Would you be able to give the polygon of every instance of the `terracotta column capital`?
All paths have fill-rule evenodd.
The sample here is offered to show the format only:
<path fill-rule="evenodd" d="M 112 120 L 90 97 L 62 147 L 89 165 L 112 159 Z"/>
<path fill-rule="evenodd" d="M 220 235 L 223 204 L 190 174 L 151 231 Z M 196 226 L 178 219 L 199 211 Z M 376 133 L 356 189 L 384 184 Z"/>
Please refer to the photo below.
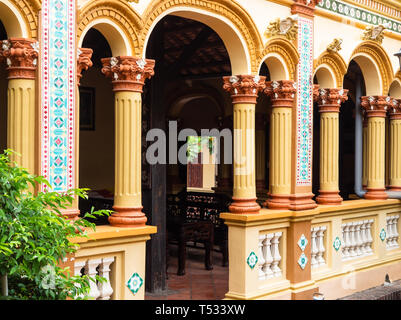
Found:
<path fill-rule="evenodd" d="M 112 83 L 114 92 L 121 91 L 130 91 L 142 93 L 142 90 L 146 79 L 151 78 L 154 74 L 155 61 L 150 59 L 145 59 L 128 56 L 120 56 L 101 59 L 103 65 L 102 72 L 107 77 L 113 79 Z"/>
<path fill-rule="evenodd" d="M 272 81 L 266 82 L 266 87 L 264 93 L 271 98 L 273 108 L 278 107 L 283 107 L 292 108 L 295 97 L 297 90 L 297 85 L 294 81 L 286 80 L 282 80 L 280 81 Z"/>
<path fill-rule="evenodd" d="M 93 52 L 93 50 L 88 48 L 79 48 L 77 54 L 77 83 L 78 87 L 80 85 L 80 81 L 82 77 L 82 71 L 85 70 L 85 72 L 89 68 L 93 66 L 91 59 Z"/>
<path fill-rule="evenodd" d="M 401 120 L 401 99 L 392 99 L 392 104 L 389 109 L 388 112 L 388 114 L 390 118 L 390 120 Z"/>
<path fill-rule="evenodd" d="M 328 88 L 326 89 L 319 89 L 318 103 L 319 107 L 319 112 L 322 113 L 334 112 L 339 113 L 341 104 L 347 100 L 348 100 L 348 90 L 339 88 Z"/>
<path fill-rule="evenodd" d="M 37 67 L 37 62 L 39 51 L 39 43 L 35 40 L 31 39 L 19 38 L 10 38 L 10 39 L 1 41 L 0 55 L 7 65 L 8 79 L 35 79 L 35 74 Z"/>
<path fill-rule="evenodd" d="M 237 76 L 229 76 L 223 77 L 224 84 L 223 89 L 231 94 L 231 97 L 233 101 L 233 104 L 256 104 L 257 102 L 258 93 L 265 88 L 265 77 L 256 75 L 257 76 L 249 75 L 239 75 Z"/>
<path fill-rule="evenodd" d="M 294 0 L 294 4 L 291 7 L 291 13 L 294 14 L 302 14 L 310 17 L 314 17 L 315 6 L 317 1 L 317 0 Z"/>
<path fill-rule="evenodd" d="M 362 97 L 361 98 L 361 107 L 365 110 L 367 119 L 368 118 L 373 117 L 381 117 L 385 118 L 387 113 L 387 111 L 392 105 L 392 101 L 391 97 L 387 96 L 364 96 Z"/>
<path fill-rule="evenodd" d="M 320 85 L 316 84 L 314 84 L 313 87 L 313 102 L 318 102 L 319 97 L 319 93 Z"/>

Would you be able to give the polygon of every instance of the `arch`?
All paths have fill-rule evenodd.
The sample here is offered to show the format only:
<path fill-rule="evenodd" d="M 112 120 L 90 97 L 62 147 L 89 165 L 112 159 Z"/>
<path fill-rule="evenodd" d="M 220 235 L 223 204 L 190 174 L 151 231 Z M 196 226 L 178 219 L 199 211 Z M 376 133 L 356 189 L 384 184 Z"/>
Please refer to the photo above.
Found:
<path fill-rule="evenodd" d="M 4 25 L 7 32 L 8 38 L 16 37 L 17 38 L 33 38 L 37 36 L 36 29 L 36 23 L 30 24 L 28 19 L 33 17 L 32 9 L 26 1 L 0 0 L 0 19 Z M 33 28 L 34 30 L 30 29 Z"/>
<path fill-rule="evenodd" d="M 81 45 L 85 36 L 89 29 L 94 28 L 101 32 L 107 40 L 112 50 L 113 56 L 132 55 L 137 56 L 140 54 L 139 49 L 138 32 L 141 28 L 142 24 L 142 20 L 127 3 L 105 0 L 107 1 L 90 1 L 80 11 L 78 18 L 77 37 L 79 46 Z"/>
<path fill-rule="evenodd" d="M 291 42 L 286 39 L 277 37 L 268 42 L 265 47 L 260 56 L 259 63 L 259 70 L 262 63 L 266 63 L 269 69 L 271 80 L 291 80 L 296 81 L 297 66 L 299 59 L 299 54 L 297 49 Z"/>
<path fill-rule="evenodd" d="M 210 27 L 220 36 L 226 47 L 230 57 L 233 74 L 248 74 L 252 73 L 256 74 L 258 70 L 257 58 L 262 46 L 262 39 L 253 21 L 247 12 L 238 4 L 234 1 L 228 0 L 182 0 L 178 1 L 174 0 L 158 0 L 151 3 L 146 10 L 144 14 L 144 26 L 141 32 L 140 41 L 140 50 L 145 57 L 147 43 L 153 29 L 162 18 L 169 14 L 173 14 L 185 18 L 196 20 L 205 24 Z"/>
<path fill-rule="evenodd" d="M 390 86 L 388 94 L 390 96 L 397 99 L 401 99 L 401 71 L 398 71 L 395 76 L 393 81 Z"/>
<path fill-rule="evenodd" d="M 344 60 L 341 55 L 336 52 L 330 52 L 326 51 L 315 61 L 314 66 L 315 74 L 321 87 L 328 88 L 333 88 L 342 87 L 344 77 L 347 71 L 347 66 Z"/>
<path fill-rule="evenodd" d="M 350 61 L 353 60 L 357 62 L 362 71 L 366 86 L 366 95 L 387 95 L 389 91 L 391 81 L 393 77 L 393 74 L 391 62 L 383 47 L 373 41 L 368 40 L 361 43 L 354 51 L 351 57 Z"/>

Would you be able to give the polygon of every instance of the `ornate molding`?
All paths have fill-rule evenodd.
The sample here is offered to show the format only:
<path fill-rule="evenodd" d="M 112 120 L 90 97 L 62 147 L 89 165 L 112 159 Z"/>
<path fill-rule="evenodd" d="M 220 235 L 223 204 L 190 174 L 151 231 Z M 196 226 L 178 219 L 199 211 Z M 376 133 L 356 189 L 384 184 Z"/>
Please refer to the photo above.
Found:
<path fill-rule="evenodd" d="M 289 72 L 289 80 L 296 80 L 297 67 L 299 59 L 299 54 L 297 48 L 290 41 L 286 39 L 281 37 L 271 39 L 265 46 L 265 48 L 262 52 L 258 63 L 259 65 L 266 56 L 271 53 L 277 53 L 282 57 L 285 62 Z"/>
<path fill-rule="evenodd" d="M 11 38 L 8 40 L 3 40 L 1 43 L 0 56 L 2 56 L 7 65 L 8 79 L 35 79 L 35 72 L 37 68 L 37 61 L 39 53 L 39 43 L 35 40 L 31 39 L 17 38 Z"/>
<path fill-rule="evenodd" d="M 319 89 L 319 93 L 317 101 L 319 106 L 319 112 L 321 113 L 334 112 L 339 113 L 341 104 L 347 100 L 348 100 L 348 95 L 347 97 L 348 90 L 340 88 L 328 88 L 324 89 Z"/>
<path fill-rule="evenodd" d="M 15 5 L 23 18 L 28 29 L 29 33 L 29 37 L 35 39 L 38 37 L 38 15 L 41 8 L 41 0 L 8 0 Z"/>
<path fill-rule="evenodd" d="M 386 28 L 384 25 L 381 24 L 377 26 L 370 26 L 366 27 L 364 31 L 362 36 L 362 40 L 369 40 L 374 41 L 380 44 L 382 44 L 384 37 L 384 32 Z"/>
<path fill-rule="evenodd" d="M 143 15 L 144 26 L 141 31 L 140 42 L 140 50 L 141 54 L 145 50 L 144 46 L 146 37 L 154 21 L 167 10 L 170 10 L 175 7 L 184 7 L 182 6 L 201 9 L 226 18 L 238 29 L 246 43 L 250 55 L 251 67 L 251 71 L 256 74 L 259 70 L 258 59 L 263 46 L 263 42 L 258 30 L 253 20 L 247 11 L 239 5 L 236 1 L 228 0 L 157 0 L 151 2 Z"/>
<path fill-rule="evenodd" d="M 146 79 L 151 78 L 154 74 L 155 61 L 150 59 L 143 59 L 127 56 L 121 56 L 117 57 L 105 58 L 101 60 L 103 65 L 102 72 L 107 78 L 113 79 L 113 91 L 126 91 L 141 92 Z"/>
<path fill-rule="evenodd" d="M 93 50 L 88 48 L 79 48 L 77 53 L 77 83 L 78 87 L 80 85 L 80 81 L 82 77 L 82 71 L 85 70 L 85 72 L 89 68 L 93 66 L 91 59 L 93 52 Z"/>
<path fill-rule="evenodd" d="M 362 97 L 361 98 L 361 106 L 365 112 L 367 118 L 372 117 L 386 117 L 387 112 L 388 110 L 392 105 L 393 100 L 391 97 L 387 96 L 364 96 Z"/>
<path fill-rule="evenodd" d="M 286 17 L 288 18 L 282 19 L 278 18 L 270 23 L 265 32 L 265 36 L 268 38 L 275 36 L 282 36 L 289 40 L 296 40 L 298 33 L 298 28 L 297 21 L 291 17 Z"/>
<path fill-rule="evenodd" d="M 388 113 L 390 120 L 401 120 L 401 99 L 396 99 L 392 98 L 391 105 L 388 110 Z"/>
<path fill-rule="evenodd" d="M 360 53 L 370 56 L 375 62 L 379 68 L 380 73 L 382 80 L 383 94 L 388 94 L 389 89 L 391 82 L 393 78 L 393 71 L 391 62 L 386 52 L 382 46 L 376 42 L 368 40 L 361 43 L 354 51 L 351 57 L 351 60 Z"/>
<path fill-rule="evenodd" d="M 324 64 L 328 65 L 333 71 L 335 75 L 336 81 L 338 87 L 342 86 L 344 77 L 347 72 L 347 65 L 341 55 L 337 52 L 331 51 L 333 52 L 325 51 L 314 63 L 314 70 L 317 70 L 319 66 L 320 66 Z"/>
<path fill-rule="evenodd" d="M 342 42 L 343 44 L 343 40 L 339 38 L 336 38 L 328 45 L 326 50 L 330 53 L 337 53 L 342 49 L 341 46 Z"/>
<path fill-rule="evenodd" d="M 260 76 L 246 75 L 240 75 L 236 76 L 231 76 L 223 77 L 224 82 L 223 89 L 231 94 L 232 99 L 234 104 L 241 103 L 245 103 L 256 104 L 258 93 L 265 88 L 265 77 Z"/>

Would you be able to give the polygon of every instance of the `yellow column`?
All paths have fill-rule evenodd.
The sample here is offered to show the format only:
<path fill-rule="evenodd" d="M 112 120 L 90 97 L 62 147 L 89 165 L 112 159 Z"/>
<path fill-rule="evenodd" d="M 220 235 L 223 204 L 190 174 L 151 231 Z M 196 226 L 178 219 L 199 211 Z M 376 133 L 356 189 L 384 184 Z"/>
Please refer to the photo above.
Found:
<path fill-rule="evenodd" d="M 26 169 L 32 174 L 36 174 L 36 164 L 35 159 L 37 130 L 36 129 L 36 80 L 35 82 L 38 56 L 38 42 L 32 39 L 12 38 L 2 42 L 2 47 L 0 50 L 0 56 L 3 56 L 7 65 L 8 77 L 8 111 L 7 134 L 7 147 L 20 154 L 21 156 L 12 155 L 11 159 Z"/>
<path fill-rule="evenodd" d="M 401 191 L 401 105 L 399 100 L 393 99 L 393 106 L 389 109 L 390 125 L 390 146 L 389 151 L 390 155 L 389 176 L 390 182 L 389 180 L 390 190 L 393 191 Z"/>
<path fill-rule="evenodd" d="M 289 209 L 290 205 L 291 185 L 291 169 L 292 127 L 292 109 L 294 106 L 294 100 L 296 91 L 296 87 L 294 81 L 284 80 L 282 81 L 275 81 L 267 82 L 265 92 L 271 98 L 272 104 L 272 109 L 270 125 L 270 145 L 269 198 L 264 205 L 271 209 Z"/>
<path fill-rule="evenodd" d="M 133 57 L 120 56 L 118 57 L 108 58 L 102 59 L 103 67 L 102 71 L 107 77 L 112 78 L 113 90 L 115 93 L 115 108 L 116 116 L 115 125 L 116 129 L 115 138 L 115 192 L 113 209 L 116 211 L 109 219 L 110 224 L 114 226 L 125 227 L 132 227 L 145 226 L 147 219 L 142 211 L 141 186 L 141 140 L 142 121 L 141 116 L 142 106 L 141 95 L 145 79 L 150 78 L 154 73 L 155 60 L 146 60 Z"/>
<path fill-rule="evenodd" d="M 365 195 L 365 199 L 376 200 L 388 199 L 388 195 L 385 191 L 385 121 L 387 109 L 390 103 L 391 99 L 385 96 L 380 96 L 368 97 L 361 97 L 361 105 L 365 110 L 368 118 L 367 139 L 367 165 L 368 169 L 367 180 L 367 192 Z"/>
<path fill-rule="evenodd" d="M 231 93 L 234 107 L 234 181 L 233 192 L 233 202 L 229 209 L 233 213 L 259 213 L 260 207 L 256 202 L 256 186 L 255 163 L 255 110 L 258 93 L 265 88 L 265 77 L 254 76 L 250 75 L 238 75 L 240 76 L 224 77 L 224 89 Z"/>
<path fill-rule="evenodd" d="M 319 106 L 320 120 L 320 186 L 319 195 L 316 200 L 319 204 L 328 205 L 338 205 L 342 203 L 342 199 L 339 194 L 339 114 L 341 104 L 349 98 L 347 96 L 348 90 L 340 89 L 320 89 L 318 101 Z"/>

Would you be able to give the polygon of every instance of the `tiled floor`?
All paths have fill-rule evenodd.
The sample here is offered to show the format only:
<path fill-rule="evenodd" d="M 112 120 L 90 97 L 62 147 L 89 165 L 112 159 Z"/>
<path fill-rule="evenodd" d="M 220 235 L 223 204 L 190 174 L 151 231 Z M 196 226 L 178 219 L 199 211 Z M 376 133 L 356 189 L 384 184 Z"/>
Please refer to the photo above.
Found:
<path fill-rule="evenodd" d="M 169 279 L 167 281 L 168 289 L 166 294 L 162 295 L 146 294 L 146 300 L 220 300 L 224 298 L 228 290 L 228 267 L 222 267 L 222 254 L 218 252 L 213 252 L 213 270 L 209 271 L 204 268 L 204 250 L 195 248 L 187 248 L 186 273 L 184 276 L 177 276 L 177 247 L 170 244 L 170 250 L 168 274 Z"/>

